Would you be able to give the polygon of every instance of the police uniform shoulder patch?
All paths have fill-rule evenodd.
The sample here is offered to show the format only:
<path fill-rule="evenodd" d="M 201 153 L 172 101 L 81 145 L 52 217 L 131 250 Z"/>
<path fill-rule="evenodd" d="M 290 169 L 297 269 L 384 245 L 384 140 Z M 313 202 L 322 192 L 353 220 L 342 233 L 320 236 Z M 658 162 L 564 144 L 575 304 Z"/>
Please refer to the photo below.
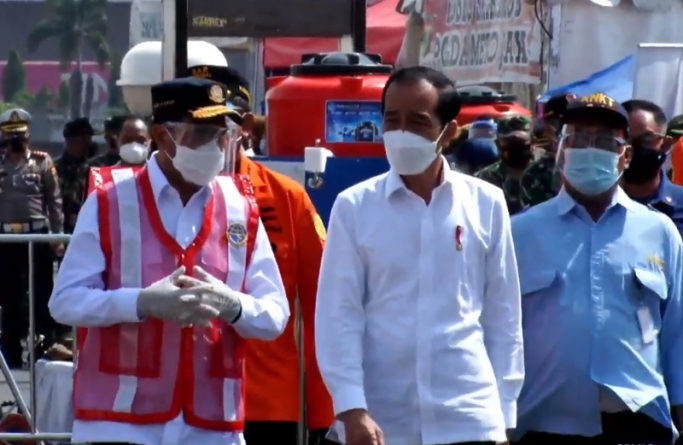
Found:
<path fill-rule="evenodd" d="M 49 154 L 46 152 L 35 150 L 31 150 L 30 153 L 31 157 L 33 157 L 39 159 L 44 159 L 49 158 Z"/>
<path fill-rule="evenodd" d="M 248 234 L 246 228 L 243 224 L 237 223 L 232 223 L 229 227 L 226 235 L 227 239 L 231 246 L 236 247 L 243 247 L 247 244 L 248 238 Z"/>
<path fill-rule="evenodd" d="M 318 214 L 315 214 L 313 218 L 314 218 L 314 224 L 316 232 L 318 236 L 321 240 L 326 241 L 326 229 L 323 222 Z"/>

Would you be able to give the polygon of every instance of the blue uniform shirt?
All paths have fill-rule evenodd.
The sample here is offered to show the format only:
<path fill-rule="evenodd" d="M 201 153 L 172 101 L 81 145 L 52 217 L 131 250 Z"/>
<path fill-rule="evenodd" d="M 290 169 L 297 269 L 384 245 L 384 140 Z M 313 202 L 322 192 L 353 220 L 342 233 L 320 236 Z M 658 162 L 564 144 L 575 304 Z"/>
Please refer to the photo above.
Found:
<path fill-rule="evenodd" d="M 634 199 L 643 204 L 648 204 L 670 217 L 673 221 L 678 229 L 679 233 L 683 234 L 683 187 L 675 184 L 668 178 L 666 174 L 662 173 L 660 185 L 655 196 L 650 197 L 646 199 Z"/>
<path fill-rule="evenodd" d="M 669 406 L 683 404 L 683 308 L 680 282 L 683 277 L 683 244 L 680 235 L 669 218 L 630 199 L 619 187 L 611 205 L 597 223 L 564 190 L 556 197 L 512 218 L 512 230 L 518 264 L 521 288 L 525 358 L 525 381 L 518 403 L 518 435 L 531 431 L 590 436 L 601 434 L 600 387 L 622 401 L 633 411 L 640 411 L 673 430 Z"/>

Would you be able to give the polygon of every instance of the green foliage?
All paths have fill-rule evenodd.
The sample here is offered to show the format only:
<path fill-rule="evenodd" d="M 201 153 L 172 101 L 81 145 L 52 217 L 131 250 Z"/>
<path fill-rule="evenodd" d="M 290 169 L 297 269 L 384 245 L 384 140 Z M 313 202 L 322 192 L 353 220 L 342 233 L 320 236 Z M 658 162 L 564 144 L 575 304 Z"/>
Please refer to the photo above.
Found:
<path fill-rule="evenodd" d="M 117 108 L 124 105 L 123 97 L 121 88 L 116 83 L 120 76 L 121 58 L 119 54 L 113 51 L 111 61 L 111 67 L 110 76 L 108 82 L 108 104 L 109 108 Z"/>
<path fill-rule="evenodd" d="M 130 112 L 125 105 L 123 105 L 119 107 L 109 108 L 109 114 L 113 116 L 126 116 L 131 114 Z"/>
<path fill-rule="evenodd" d="M 111 50 L 106 40 L 107 30 L 107 0 L 44 0 L 48 13 L 47 17 L 38 23 L 30 33 L 27 39 L 27 48 L 32 52 L 36 50 L 46 41 L 54 39 L 58 42 L 60 66 L 63 72 L 68 72 L 75 61 L 77 72 L 71 75 L 70 98 L 71 117 L 81 117 L 83 82 L 81 74 L 81 65 L 84 47 L 88 47 L 92 50 L 101 69 L 104 69 L 111 59 Z"/>
<path fill-rule="evenodd" d="M 71 75 L 69 80 L 70 96 L 70 115 L 72 119 L 77 118 L 82 116 L 81 111 L 82 107 L 82 103 L 83 79 L 81 71 L 77 69 Z"/>
<path fill-rule="evenodd" d="M 19 105 L 15 103 L 9 102 L 0 102 L 0 114 L 10 109 L 17 108 L 19 108 Z"/>
<path fill-rule="evenodd" d="M 31 93 L 26 90 L 23 90 L 16 94 L 13 101 L 17 104 L 22 108 L 30 107 L 33 103 L 34 97 Z"/>
<path fill-rule="evenodd" d="M 65 110 L 69 107 L 70 99 L 70 88 L 68 80 L 62 80 L 60 84 L 59 89 L 57 96 L 57 104 L 59 108 Z"/>
<path fill-rule="evenodd" d="M 42 109 L 50 107 L 55 97 L 55 95 L 48 87 L 44 85 L 36 94 L 37 95 L 33 96 L 31 106 L 37 108 Z"/>
<path fill-rule="evenodd" d="M 18 53 L 12 50 L 9 54 L 8 59 L 3 78 L 3 97 L 6 102 L 11 102 L 15 101 L 17 95 L 26 89 L 26 70 L 22 60 Z"/>
<path fill-rule="evenodd" d="M 46 41 L 53 39 L 58 40 L 59 58 L 63 71 L 68 71 L 72 62 L 81 63 L 83 47 L 87 46 L 93 51 L 101 68 L 104 68 L 111 58 L 111 51 L 106 39 L 107 29 L 107 0 L 45 0 L 48 16 L 37 24 L 27 38 L 27 47 L 32 53 Z"/>
<path fill-rule="evenodd" d="M 85 84 L 84 112 L 84 116 L 89 119 L 91 118 L 93 102 L 94 98 L 94 85 L 92 76 L 88 76 L 87 80 Z"/>

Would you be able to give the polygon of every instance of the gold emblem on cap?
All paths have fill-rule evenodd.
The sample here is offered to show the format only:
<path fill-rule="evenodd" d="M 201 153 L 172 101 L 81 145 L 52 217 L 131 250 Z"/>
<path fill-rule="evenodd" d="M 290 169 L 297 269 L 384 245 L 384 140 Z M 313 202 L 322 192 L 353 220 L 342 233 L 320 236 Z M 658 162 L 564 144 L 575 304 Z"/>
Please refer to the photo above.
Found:
<path fill-rule="evenodd" d="M 21 120 L 18 113 L 15 111 L 11 114 L 10 118 L 10 122 L 14 123 L 18 122 L 22 121 Z"/>
<path fill-rule="evenodd" d="M 207 78 L 211 77 L 209 72 L 208 67 L 204 66 L 202 67 L 197 67 L 192 69 L 192 74 L 194 77 L 201 78 Z"/>
<path fill-rule="evenodd" d="M 595 105 L 600 106 L 604 106 L 609 108 L 613 108 L 615 101 L 603 93 L 595 93 L 581 99 L 581 101 L 587 104 L 587 106 L 591 106 Z"/>
<path fill-rule="evenodd" d="M 209 95 L 209 99 L 216 103 L 224 103 L 226 100 L 223 90 L 219 85 L 214 85 L 210 88 Z"/>

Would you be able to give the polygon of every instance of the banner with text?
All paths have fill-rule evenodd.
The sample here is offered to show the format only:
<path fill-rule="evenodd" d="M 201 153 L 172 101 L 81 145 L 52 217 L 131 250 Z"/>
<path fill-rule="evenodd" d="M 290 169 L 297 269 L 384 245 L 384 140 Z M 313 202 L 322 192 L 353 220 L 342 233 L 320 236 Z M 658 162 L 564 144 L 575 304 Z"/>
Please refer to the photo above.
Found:
<path fill-rule="evenodd" d="M 530 84 L 540 84 L 541 68 L 540 62 L 542 29 L 535 17 L 533 6 L 527 4 L 522 0 L 426 0 L 423 15 L 425 24 L 420 64 L 433 67 L 444 72 L 460 85 L 476 84 L 488 82 L 516 82 Z"/>

